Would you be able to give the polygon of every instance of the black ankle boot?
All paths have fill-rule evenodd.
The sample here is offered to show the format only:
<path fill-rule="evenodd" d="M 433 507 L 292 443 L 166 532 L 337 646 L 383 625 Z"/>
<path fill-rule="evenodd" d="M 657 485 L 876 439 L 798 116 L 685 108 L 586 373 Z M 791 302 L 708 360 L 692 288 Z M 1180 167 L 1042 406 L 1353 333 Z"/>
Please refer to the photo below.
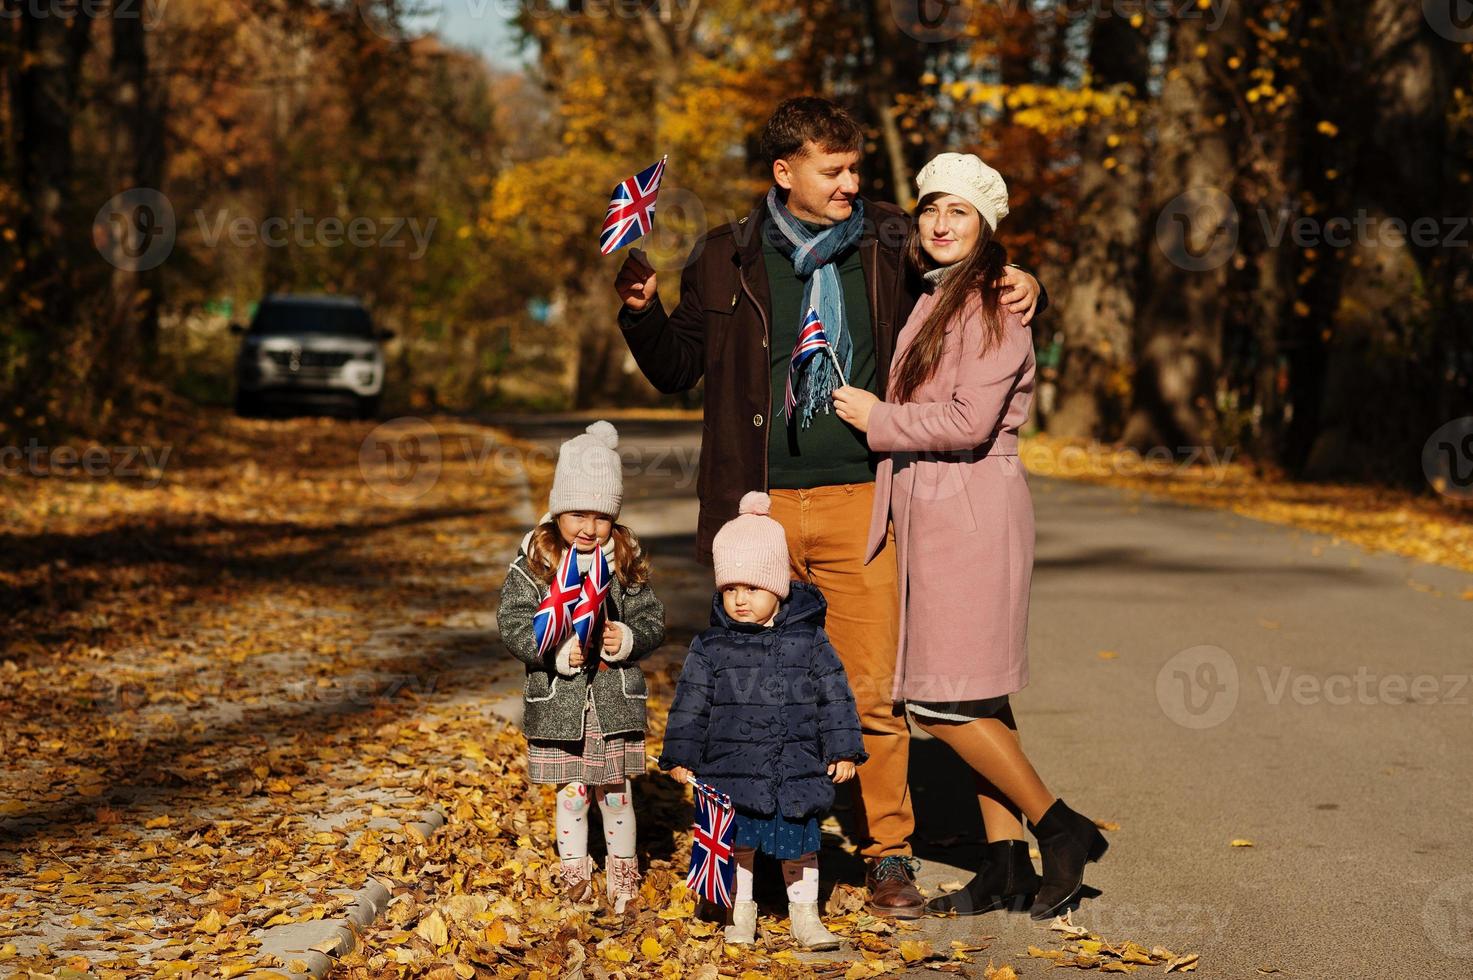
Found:
<path fill-rule="evenodd" d="M 1041 883 L 1033 867 L 1026 842 L 1005 840 L 986 844 L 975 878 L 960 890 L 932 899 L 926 906 L 928 912 L 943 913 L 954 912 L 960 916 L 977 915 L 1001 909 L 1020 911 L 1028 905 Z"/>
<path fill-rule="evenodd" d="M 1037 838 L 1042 860 L 1043 877 L 1029 915 L 1037 921 L 1058 915 L 1081 890 L 1086 862 L 1098 861 L 1109 847 L 1108 842 L 1091 820 L 1069 808 L 1062 799 L 1058 799 L 1032 829 Z"/>

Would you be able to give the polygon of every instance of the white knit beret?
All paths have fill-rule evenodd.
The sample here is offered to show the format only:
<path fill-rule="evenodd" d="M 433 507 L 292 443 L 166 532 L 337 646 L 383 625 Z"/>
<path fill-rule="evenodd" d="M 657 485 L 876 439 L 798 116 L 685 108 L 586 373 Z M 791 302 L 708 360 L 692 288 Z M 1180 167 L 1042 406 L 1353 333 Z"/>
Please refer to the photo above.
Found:
<path fill-rule="evenodd" d="M 962 198 L 974 207 L 995 231 L 999 221 L 1009 213 L 1007 187 L 1001 174 L 974 154 L 943 153 L 936 156 L 921 169 L 916 178 L 919 191 L 918 200 L 932 193 L 952 194 Z"/>
<path fill-rule="evenodd" d="M 588 426 L 585 432 L 563 443 L 559 452 L 549 503 L 549 511 L 554 516 L 571 511 L 592 511 L 617 519 L 622 506 L 622 460 L 617 452 L 618 432 L 609 421 L 599 420 Z"/>

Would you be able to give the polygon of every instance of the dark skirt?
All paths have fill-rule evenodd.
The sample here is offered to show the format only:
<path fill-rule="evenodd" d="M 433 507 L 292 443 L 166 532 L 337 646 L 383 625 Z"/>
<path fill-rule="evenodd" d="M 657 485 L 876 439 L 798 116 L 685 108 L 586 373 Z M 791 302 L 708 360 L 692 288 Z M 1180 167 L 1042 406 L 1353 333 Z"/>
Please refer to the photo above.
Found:
<path fill-rule="evenodd" d="M 906 702 L 907 707 L 913 715 L 924 722 L 938 721 L 963 723 L 967 721 L 997 717 L 1010 705 L 1008 694 L 995 697 L 975 700 L 946 702 L 942 703 L 910 701 Z"/>
<path fill-rule="evenodd" d="M 795 859 L 809 853 L 817 853 L 821 837 L 818 819 L 815 815 L 799 821 L 790 820 L 780 813 L 766 817 L 748 814 L 737 810 L 734 821 L 734 847 L 751 848 L 781 860 Z"/>

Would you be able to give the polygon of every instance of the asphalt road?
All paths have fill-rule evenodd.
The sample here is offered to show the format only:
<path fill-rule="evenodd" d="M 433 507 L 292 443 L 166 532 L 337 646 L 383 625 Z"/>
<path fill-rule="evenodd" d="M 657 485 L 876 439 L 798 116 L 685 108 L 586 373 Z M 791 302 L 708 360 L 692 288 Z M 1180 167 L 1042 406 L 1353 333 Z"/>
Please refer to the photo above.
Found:
<path fill-rule="evenodd" d="M 1052 791 L 1097 820 L 1116 822 L 1111 851 L 1086 877 L 1091 892 L 1073 918 L 1105 938 L 1201 954 L 1201 977 L 1473 977 L 1473 796 L 1473 603 L 1459 598 L 1473 583 L 1468 574 L 1336 543 L 1326 537 L 1107 488 L 1032 477 L 1039 532 L 1030 629 L 1031 685 L 1014 698 L 1024 743 Z M 652 546 L 674 640 L 682 644 L 707 621 L 710 573 L 692 560 L 698 422 L 617 420 L 626 457 L 625 520 Z M 966 773 L 948 749 L 918 735 L 912 764 L 923 887 L 965 878 L 980 826 Z M 996 936 L 987 954 L 1038 977 L 1051 965 L 1025 957 L 1027 945 L 1056 946 L 1047 930 L 1022 916 L 996 913 L 973 920 L 926 920 L 926 933 L 938 943 Z M 587 419 L 491 419 L 552 450 Z M 853 875 L 855 862 L 838 849 L 825 854 L 825 877 Z"/>

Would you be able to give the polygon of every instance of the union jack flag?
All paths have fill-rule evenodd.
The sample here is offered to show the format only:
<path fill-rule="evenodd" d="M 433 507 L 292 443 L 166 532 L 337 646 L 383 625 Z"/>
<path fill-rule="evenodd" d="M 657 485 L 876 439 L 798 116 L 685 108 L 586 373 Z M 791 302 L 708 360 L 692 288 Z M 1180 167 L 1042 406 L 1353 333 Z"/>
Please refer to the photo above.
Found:
<path fill-rule="evenodd" d="M 794 377 L 812 357 L 821 351 L 830 350 L 830 345 L 817 311 L 810 307 L 802 323 L 796 345 L 791 356 L 785 392 L 785 417 L 790 421 L 797 406 Z"/>
<path fill-rule="evenodd" d="M 576 548 L 568 547 L 565 551 L 549 588 L 549 592 L 539 605 L 533 617 L 534 637 L 540 655 L 544 656 L 561 642 L 572 626 L 573 612 L 580 600 L 582 582 L 576 560 Z"/>
<path fill-rule="evenodd" d="M 696 811 L 691 854 L 691 865 L 686 884 L 688 888 L 715 904 L 725 907 L 732 907 L 735 879 L 734 842 L 734 822 L 735 812 L 729 796 L 691 778 L 690 784 L 694 792 Z"/>
<path fill-rule="evenodd" d="M 600 237 L 600 253 L 606 255 L 650 232 L 654 223 L 656 200 L 667 157 L 663 157 L 659 162 L 620 183 L 614 188 Z"/>
<path fill-rule="evenodd" d="M 601 548 L 594 552 L 595 558 L 581 585 L 580 596 L 572 614 L 572 626 L 585 650 L 597 649 L 602 637 L 595 634 L 595 629 L 610 587 L 610 571 L 606 557 Z"/>

